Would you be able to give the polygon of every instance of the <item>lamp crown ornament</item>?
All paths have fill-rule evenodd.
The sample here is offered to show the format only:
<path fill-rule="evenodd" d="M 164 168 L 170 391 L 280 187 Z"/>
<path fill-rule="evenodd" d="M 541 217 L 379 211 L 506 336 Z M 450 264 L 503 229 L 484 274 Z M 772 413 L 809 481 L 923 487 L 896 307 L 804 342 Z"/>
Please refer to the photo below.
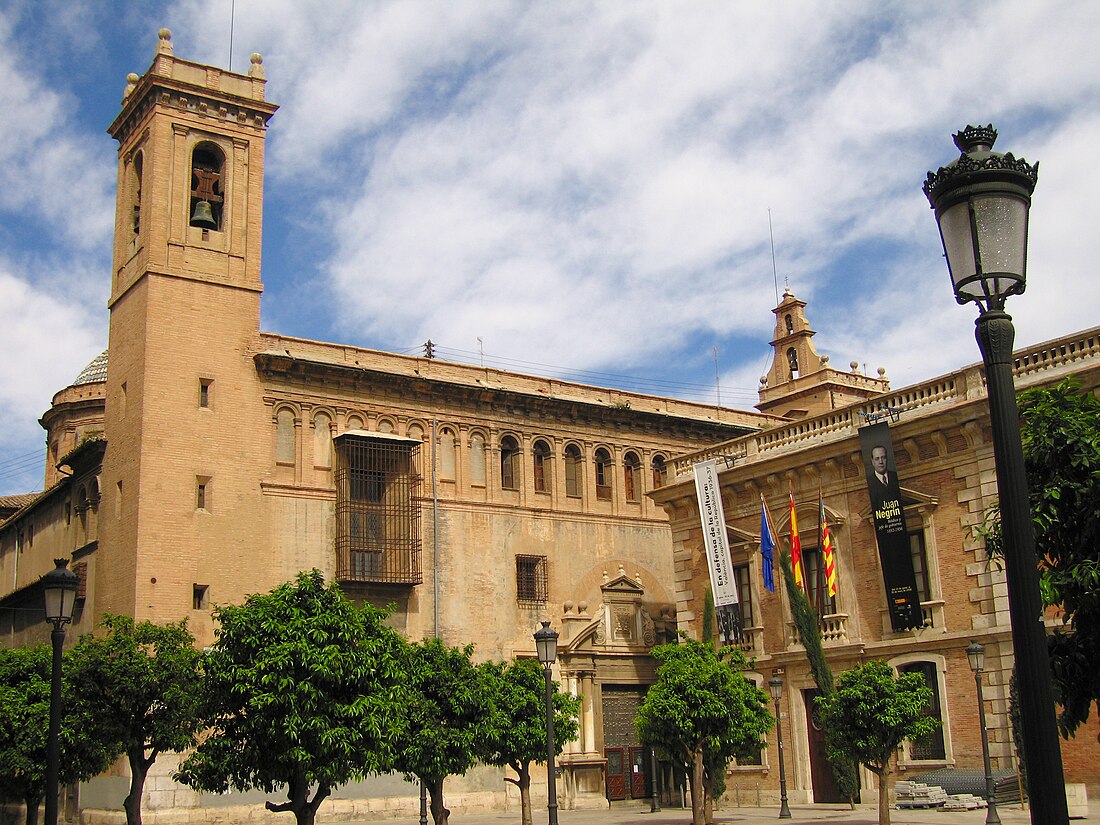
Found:
<path fill-rule="evenodd" d="M 936 207 L 936 199 L 947 184 L 962 176 L 1001 174 L 1026 189 L 1029 196 L 1037 183 L 1039 163 L 1031 164 L 1022 158 L 1018 158 L 1011 152 L 1003 154 L 992 150 L 999 132 L 990 123 L 985 126 L 968 126 L 953 135 L 953 141 L 961 154 L 959 158 L 933 172 L 929 171 L 923 189 L 932 207 Z M 966 181 L 957 181 L 960 185 Z"/>

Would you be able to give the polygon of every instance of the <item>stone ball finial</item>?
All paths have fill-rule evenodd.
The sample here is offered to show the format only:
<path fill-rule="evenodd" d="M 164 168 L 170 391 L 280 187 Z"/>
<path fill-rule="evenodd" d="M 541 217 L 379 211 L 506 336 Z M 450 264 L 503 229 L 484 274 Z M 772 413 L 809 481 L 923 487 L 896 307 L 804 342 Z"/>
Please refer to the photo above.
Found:
<path fill-rule="evenodd" d="M 167 27 L 159 29 L 158 34 L 158 44 L 157 49 L 158 53 L 171 54 L 173 51 L 173 46 L 171 40 L 172 35 L 170 30 Z"/>
<path fill-rule="evenodd" d="M 762 386 L 766 386 L 768 382 L 768 380 L 767 376 L 761 376 L 759 380 L 759 382 Z"/>
<path fill-rule="evenodd" d="M 249 76 L 261 79 L 265 78 L 265 70 L 263 64 L 263 56 L 259 53 L 251 53 L 250 60 Z"/>
<path fill-rule="evenodd" d="M 880 378 L 884 378 L 886 374 L 886 370 L 884 367 L 880 367 L 877 369 L 877 373 Z"/>
<path fill-rule="evenodd" d="M 132 72 L 126 75 L 127 85 L 124 91 L 123 100 L 129 97 L 133 92 L 140 78 L 138 74 Z"/>
<path fill-rule="evenodd" d="M 852 360 L 849 365 L 852 372 L 858 372 L 859 363 L 855 360 Z"/>
<path fill-rule="evenodd" d="M 172 37 L 171 31 L 166 26 L 158 30 L 158 38 L 161 40 L 170 41 Z"/>
<path fill-rule="evenodd" d="M 830 356 L 827 354 L 825 354 L 821 356 L 821 363 L 824 364 L 828 364 L 830 360 Z"/>

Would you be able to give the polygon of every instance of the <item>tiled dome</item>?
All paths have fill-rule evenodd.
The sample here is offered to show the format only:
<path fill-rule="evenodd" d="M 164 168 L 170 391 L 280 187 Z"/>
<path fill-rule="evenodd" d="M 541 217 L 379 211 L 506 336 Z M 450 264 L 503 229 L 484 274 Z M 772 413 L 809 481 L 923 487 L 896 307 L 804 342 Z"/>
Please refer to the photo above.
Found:
<path fill-rule="evenodd" d="M 78 386 L 88 384 L 104 382 L 106 380 L 107 372 L 108 352 L 105 350 L 84 368 L 70 386 Z"/>

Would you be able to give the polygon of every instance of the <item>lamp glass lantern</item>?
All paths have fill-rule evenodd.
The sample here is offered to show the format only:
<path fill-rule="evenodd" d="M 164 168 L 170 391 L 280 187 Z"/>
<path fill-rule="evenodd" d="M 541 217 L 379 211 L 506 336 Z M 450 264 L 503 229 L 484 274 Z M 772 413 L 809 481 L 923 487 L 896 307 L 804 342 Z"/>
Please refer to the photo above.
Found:
<path fill-rule="evenodd" d="M 953 136 L 961 157 L 934 173 L 929 172 L 923 189 L 935 213 L 957 303 L 977 302 L 986 309 L 1003 309 L 1005 297 L 1024 292 L 1026 284 L 1026 263 L 1029 209 L 1039 166 L 992 150 L 998 132 L 990 126 L 970 126 Z"/>
<path fill-rule="evenodd" d="M 41 580 L 43 588 L 46 620 L 56 626 L 71 622 L 79 587 L 79 577 L 67 568 L 68 559 L 55 559 L 55 569 L 43 576 Z"/>
<path fill-rule="evenodd" d="M 976 674 L 984 671 L 984 646 L 973 640 L 965 649 L 969 661 L 970 669 Z"/>
<path fill-rule="evenodd" d="M 777 703 L 781 701 L 783 693 L 783 681 L 777 677 L 773 677 L 768 683 L 769 691 L 773 701 Z"/>
<path fill-rule="evenodd" d="M 540 628 L 534 635 L 538 661 L 546 668 L 556 661 L 557 645 L 559 634 L 551 628 L 549 621 L 542 621 Z"/>

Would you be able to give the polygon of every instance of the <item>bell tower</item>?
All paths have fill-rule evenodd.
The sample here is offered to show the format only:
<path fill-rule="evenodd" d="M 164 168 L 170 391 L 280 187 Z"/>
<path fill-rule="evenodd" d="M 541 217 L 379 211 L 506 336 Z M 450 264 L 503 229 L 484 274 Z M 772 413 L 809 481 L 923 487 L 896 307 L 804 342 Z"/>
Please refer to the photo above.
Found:
<path fill-rule="evenodd" d="M 153 63 L 144 75 L 129 74 L 119 114 L 107 130 L 118 142 L 118 185 L 112 271 L 105 425 L 107 441 L 101 496 L 108 509 L 97 554 L 101 562 L 96 576 L 97 608 L 159 621 L 186 617 L 200 586 L 218 575 L 236 575 L 232 570 L 219 570 L 222 557 L 243 557 L 237 536 L 250 529 L 258 542 L 263 532 L 248 523 L 258 515 L 255 468 L 245 457 L 261 454 L 269 423 L 264 421 L 253 357 L 259 346 L 264 149 L 267 123 L 278 107 L 266 101 L 263 58 L 253 54 L 247 76 L 176 58 L 169 30 L 161 29 Z"/>

